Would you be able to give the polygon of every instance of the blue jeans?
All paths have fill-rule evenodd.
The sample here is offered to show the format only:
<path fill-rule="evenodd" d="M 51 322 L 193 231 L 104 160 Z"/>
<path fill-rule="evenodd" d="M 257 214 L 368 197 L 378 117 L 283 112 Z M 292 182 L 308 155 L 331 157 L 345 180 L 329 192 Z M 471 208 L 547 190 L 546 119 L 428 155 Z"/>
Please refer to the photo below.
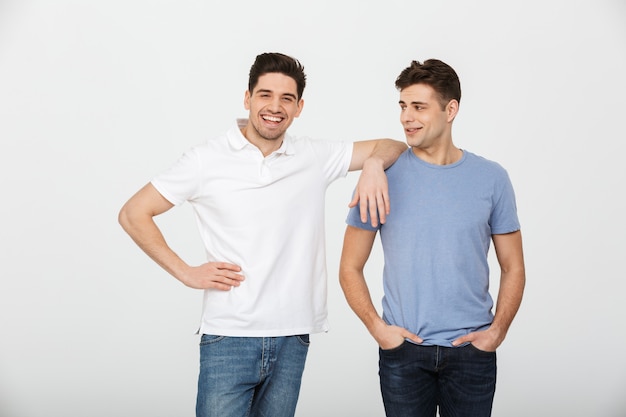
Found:
<path fill-rule="evenodd" d="M 302 375 L 309 345 L 309 335 L 279 337 L 229 337 L 203 334 L 200 343 L 200 368 L 196 408 L 196 417 L 251 417 L 255 416 L 280 417 L 290 417 L 294 415 L 300 388 Z"/>
<path fill-rule="evenodd" d="M 469 344 L 462 347 L 421 346 L 406 341 L 395 349 L 379 351 L 379 372 L 382 396 L 387 417 L 435 417 L 438 406 L 440 417 L 487 417 L 491 414 L 496 382 L 496 353 L 482 351 Z"/>

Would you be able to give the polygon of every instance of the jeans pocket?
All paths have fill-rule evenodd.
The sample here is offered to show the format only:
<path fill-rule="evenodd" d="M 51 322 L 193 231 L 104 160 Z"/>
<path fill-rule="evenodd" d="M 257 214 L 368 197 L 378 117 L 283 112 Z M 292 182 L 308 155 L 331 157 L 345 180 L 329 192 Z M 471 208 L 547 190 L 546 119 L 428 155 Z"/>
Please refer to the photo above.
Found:
<path fill-rule="evenodd" d="M 478 353 L 486 355 L 492 355 L 496 353 L 495 351 L 488 351 L 482 350 L 471 343 L 468 344 L 469 348 L 477 352 Z"/>
<path fill-rule="evenodd" d="M 300 335 L 296 335 L 297 340 L 304 346 L 308 347 L 310 344 L 310 338 L 309 334 L 304 334 Z"/>
<path fill-rule="evenodd" d="M 226 338 L 226 336 L 215 335 L 207 334 L 202 334 L 200 341 L 200 346 L 216 343 Z"/>
<path fill-rule="evenodd" d="M 398 351 L 404 348 L 408 342 L 405 339 L 401 344 L 397 346 L 392 348 L 386 349 L 379 348 L 382 353 L 393 353 Z"/>

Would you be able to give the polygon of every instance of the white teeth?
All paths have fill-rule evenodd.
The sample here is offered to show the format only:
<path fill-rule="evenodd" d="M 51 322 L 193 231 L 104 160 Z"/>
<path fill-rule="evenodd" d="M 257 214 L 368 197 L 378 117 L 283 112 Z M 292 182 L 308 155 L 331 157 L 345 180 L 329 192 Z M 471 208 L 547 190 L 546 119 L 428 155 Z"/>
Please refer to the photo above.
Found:
<path fill-rule="evenodd" d="M 278 117 L 268 116 L 263 116 L 264 119 L 269 121 L 276 122 L 280 122 L 282 119 Z"/>

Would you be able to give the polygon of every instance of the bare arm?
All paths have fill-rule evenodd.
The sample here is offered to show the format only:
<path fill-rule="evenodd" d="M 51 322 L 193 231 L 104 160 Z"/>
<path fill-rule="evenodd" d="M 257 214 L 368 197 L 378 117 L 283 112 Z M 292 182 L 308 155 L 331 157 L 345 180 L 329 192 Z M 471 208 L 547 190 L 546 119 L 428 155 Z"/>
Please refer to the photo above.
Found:
<path fill-rule="evenodd" d="M 490 328 L 484 331 L 471 333 L 456 340 L 453 344 L 458 345 L 469 341 L 478 348 L 487 351 L 494 351 L 502 343 L 515 316 L 520 306 L 525 286 L 525 269 L 523 255 L 521 232 L 516 232 L 492 236 L 497 257 L 501 270 L 500 286 L 497 299 L 495 316 Z"/>
<path fill-rule="evenodd" d="M 363 270 L 371 252 L 376 233 L 354 227 L 348 226 L 345 233 L 344 242 L 340 265 L 340 283 L 347 301 L 351 308 L 363 323 L 382 349 L 389 349 L 401 345 L 407 337 L 418 343 L 423 342 L 419 337 L 402 328 L 386 324 L 378 314 L 372 302 L 369 290 L 365 280 Z"/>
<path fill-rule="evenodd" d="M 167 244 L 160 230 L 154 221 L 154 217 L 167 211 L 174 206 L 156 190 L 153 185 L 149 183 L 127 201 L 120 211 L 118 219 L 120 224 L 138 246 L 152 259 L 165 270 L 184 284 L 190 287 L 200 289 L 212 288 L 226 290 L 238 285 L 243 280 L 243 276 L 239 274 L 240 270 L 239 266 L 223 262 L 216 262 L 208 263 L 195 267 L 191 267 L 180 258 Z"/>
<path fill-rule="evenodd" d="M 387 180 L 384 170 L 393 164 L 399 156 L 408 147 L 405 143 L 389 139 L 380 139 L 354 142 L 353 153 L 349 169 L 351 171 L 363 169 L 353 198 L 348 207 L 354 207 L 359 203 L 362 223 L 367 221 L 367 212 L 369 208 L 371 223 L 375 228 L 380 217 L 380 223 L 385 223 L 387 215 L 390 211 Z"/>

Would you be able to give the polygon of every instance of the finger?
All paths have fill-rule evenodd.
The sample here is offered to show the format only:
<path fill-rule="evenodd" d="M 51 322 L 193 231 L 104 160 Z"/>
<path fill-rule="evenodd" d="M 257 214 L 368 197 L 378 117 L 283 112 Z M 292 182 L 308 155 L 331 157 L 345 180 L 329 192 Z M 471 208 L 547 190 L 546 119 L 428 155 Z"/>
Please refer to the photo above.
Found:
<path fill-rule="evenodd" d="M 241 267 L 238 265 L 233 264 L 226 262 L 215 262 L 214 264 L 217 269 L 225 269 L 231 271 L 241 271 Z"/>
<path fill-rule="evenodd" d="M 234 287 L 231 285 L 216 281 L 211 281 L 210 283 L 206 285 L 203 289 L 214 289 L 222 291 L 228 291 L 232 289 Z"/>
<path fill-rule="evenodd" d="M 216 262 L 215 265 L 217 269 L 227 270 L 236 271 L 241 271 L 241 267 L 237 265 L 225 262 Z"/>
<path fill-rule="evenodd" d="M 467 337 L 465 336 L 463 336 L 453 341 L 452 344 L 454 346 L 458 346 L 463 344 L 469 341 Z"/>
<path fill-rule="evenodd" d="M 213 288 L 221 290 L 229 290 L 233 288 L 233 287 L 237 287 L 241 284 L 240 280 L 233 279 L 226 276 L 216 276 L 210 279 L 208 283 L 206 288 Z"/>
<path fill-rule="evenodd" d="M 229 277 L 224 277 L 223 282 L 225 282 L 223 283 L 232 287 L 236 287 L 240 286 L 241 282 L 241 280 Z"/>
<path fill-rule="evenodd" d="M 242 281 L 246 278 L 243 275 L 234 273 L 235 272 L 223 272 L 222 275 L 224 278 L 235 281 Z"/>
<path fill-rule="evenodd" d="M 357 204 L 359 200 L 359 196 L 358 192 L 355 192 L 352 199 L 349 204 L 348 207 L 351 208 L 355 207 Z"/>
<path fill-rule="evenodd" d="M 390 212 L 390 200 L 389 195 L 387 189 L 384 193 L 383 191 L 383 197 L 385 210 L 385 214 L 389 214 Z"/>
<path fill-rule="evenodd" d="M 370 200 L 370 204 L 368 206 L 370 219 L 372 227 L 376 227 L 378 224 L 378 210 L 376 197 L 373 198 L 375 199 Z"/>
<path fill-rule="evenodd" d="M 382 195 L 377 196 L 377 210 L 379 218 L 380 223 L 383 224 L 386 222 L 386 214 L 388 214 L 387 208 L 386 201 Z"/>
<path fill-rule="evenodd" d="M 367 199 L 361 197 L 360 202 L 360 215 L 362 223 L 366 223 L 367 221 L 368 201 Z M 370 219 L 372 219 L 372 224 L 375 228 L 376 217 L 374 216 Z"/>

